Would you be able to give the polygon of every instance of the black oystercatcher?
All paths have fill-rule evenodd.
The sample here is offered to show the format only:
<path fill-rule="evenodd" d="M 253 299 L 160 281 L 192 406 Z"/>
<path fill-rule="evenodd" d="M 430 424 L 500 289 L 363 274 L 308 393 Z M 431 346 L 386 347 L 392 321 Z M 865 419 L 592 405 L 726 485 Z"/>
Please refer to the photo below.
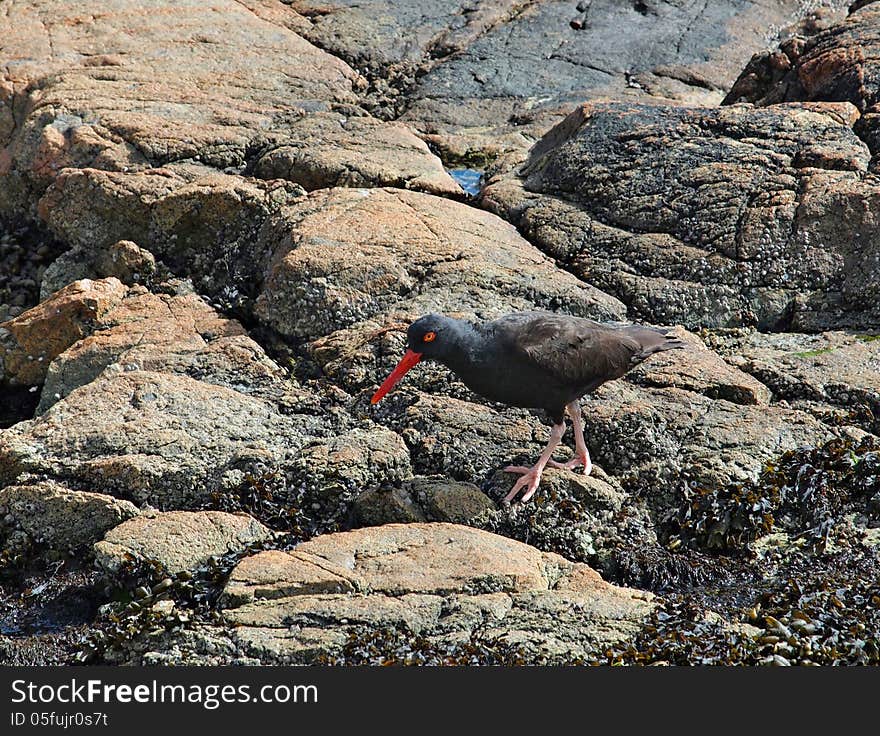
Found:
<path fill-rule="evenodd" d="M 504 471 L 522 474 L 504 500 L 508 503 L 525 488 L 522 501 L 528 501 L 536 491 L 546 465 L 571 469 L 583 465 L 585 475 L 590 473 L 592 465 L 584 438 L 579 399 L 607 381 L 619 378 L 655 352 L 687 347 L 685 343 L 664 331 L 637 325 L 606 325 L 582 318 L 543 312 L 512 313 L 489 322 L 477 324 L 431 313 L 412 323 L 407 330 L 408 351 L 372 397 L 371 403 L 376 404 L 420 359 L 435 360 L 450 368 L 471 390 L 491 400 L 514 406 L 546 410 L 553 421 L 549 442 L 533 467 L 507 466 Z M 566 410 L 572 419 L 576 447 L 574 459 L 559 464 L 550 458 L 564 435 Z"/>

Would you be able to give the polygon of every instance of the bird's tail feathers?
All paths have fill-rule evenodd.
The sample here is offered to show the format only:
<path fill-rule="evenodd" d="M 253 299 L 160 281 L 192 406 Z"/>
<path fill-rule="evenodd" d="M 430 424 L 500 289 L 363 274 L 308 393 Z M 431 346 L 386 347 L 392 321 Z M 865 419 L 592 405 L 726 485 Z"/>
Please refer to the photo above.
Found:
<path fill-rule="evenodd" d="M 642 333 L 636 336 L 641 346 L 641 350 L 633 355 L 632 360 L 634 364 L 641 362 L 651 355 L 655 353 L 676 349 L 687 349 L 690 345 L 673 334 L 668 334 L 664 332 L 647 329 L 640 331 Z"/>

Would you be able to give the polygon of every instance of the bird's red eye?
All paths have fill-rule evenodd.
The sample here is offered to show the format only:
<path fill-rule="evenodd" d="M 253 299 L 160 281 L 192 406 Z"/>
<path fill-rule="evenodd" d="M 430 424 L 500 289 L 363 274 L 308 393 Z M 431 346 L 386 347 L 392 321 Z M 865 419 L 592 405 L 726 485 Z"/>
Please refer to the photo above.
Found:
<path fill-rule="evenodd" d="M 436 333 L 432 331 L 426 333 L 423 337 L 423 342 L 427 342 L 426 343 L 434 341 L 436 338 Z"/>

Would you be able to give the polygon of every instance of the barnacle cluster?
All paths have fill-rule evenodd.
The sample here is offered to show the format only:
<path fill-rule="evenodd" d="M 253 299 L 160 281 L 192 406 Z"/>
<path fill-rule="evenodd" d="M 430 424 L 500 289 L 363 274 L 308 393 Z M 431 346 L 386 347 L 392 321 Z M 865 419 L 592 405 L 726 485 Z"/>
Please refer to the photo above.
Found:
<path fill-rule="evenodd" d="M 300 541 L 304 541 L 316 535 L 340 530 L 339 514 L 330 522 L 306 503 L 304 489 L 291 487 L 285 475 L 276 469 L 267 469 L 261 472 L 246 473 L 241 483 L 236 488 L 214 492 L 208 508 L 232 513 L 241 512 L 249 514 L 273 530 L 286 533 Z"/>
<path fill-rule="evenodd" d="M 622 540 L 613 550 L 600 569 L 603 578 L 618 585 L 633 587 L 660 593 L 685 589 L 701 589 L 707 586 L 711 588 L 713 581 L 726 580 L 740 568 L 738 561 L 687 549 L 672 551 L 657 544 L 646 544 L 633 535 Z"/>
<path fill-rule="evenodd" d="M 480 628 L 474 629 L 466 641 L 450 643 L 437 642 L 419 634 L 414 634 L 398 627 L 374 628 L 354 627 L 348 631 L 348 640 L 336 654 L 320 656 L 316 664 L 341 666 L 363 665 L 386 666 L 516 666 L 552 663 L 544 661 L 535 661 L 535 656 L 528 653 L 520 646 L 507 641 L 504 636 L 493 635 Z"/>
<path fill-rule="evenodd" d="M 571 560 L 596 564 L 597 552 L 590 529 L 596 525 L 596 520 L 592 517 L 590 508 L 566 487 L 547 485 L 530 504 L 519 504 L 491 513 L 480 526 L 487 530 L 532 545 L 543 551 L 557 553 Z M 496 500 L 500 501 L 502 493 L 499 488 Z"/>
<path fill-rule="evenodd" d="M 879 559 L 875 550 L 857 549 L 832 555 L 822 554 L 819 560 L 810 550 L 802 549 L 774 574 L 763 577 L 763 582 L 755 582 L 758 591 L 752 603 L 739 612 L 740 625 L 732 625 L 710 612 L 690 595 L 670 595 L 634 640 L 606 651 L 596 664 L 665 664 L 816 665 L 880 665 L 880 579 L 877 574 Z"/>
<path fill-rule="evenodd" d="M 667 599 L 663 605 L 653 613 L 650 620 L 635 639 L 627 643 L 608 649 L 602 657 L 597 657 L 593 664 L 628 665 L 657 665 L 732 664 L 743 659 L 743 647 L 748 647 L 748 639 L 738 632 L 725 627 L 722 622 L 706 614 L 705 610 L 685 596 L 676 596 Z"/>
<path fill-rule="evenodd" d="M 869 436 L 859 442 L 837 439 L 815 448 L 804 448 L 785 452 L 776 463 L 768 463 L 757 482 L 720 488 L 686 487 L 681 505 L 669 523 L 667 532 L 670 547 L 684 545 L 707 550 L 729 551 L 743 550 L 747 544 L 775 529 L 781 529 L 804 537 L 819 550 L 825 549 L 836 523 L 847 514 L 857 514 L 868 523 L 880 522 L 880 449 L 875 438 Z"/>

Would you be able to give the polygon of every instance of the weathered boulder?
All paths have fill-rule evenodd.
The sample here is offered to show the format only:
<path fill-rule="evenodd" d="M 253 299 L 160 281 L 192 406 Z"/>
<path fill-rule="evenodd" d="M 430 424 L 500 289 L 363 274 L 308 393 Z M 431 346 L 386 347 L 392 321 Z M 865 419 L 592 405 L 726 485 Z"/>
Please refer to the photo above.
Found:
<path fill-rule="evenodd" d="M 495 509 L 493 501 L 475 485 L 466 483 L 455 483 L 444 479 L 416 478 L 408 482 L 408 488 L 425 510 L 427 518 L 432 521 L 445 522 L 460 524 L 471 524 Z"/>
<path fill-rule="evenodd" d="M 91 168 L 66 168 L 61 171 L 39 202 L 41 217 L 57 235 L 91 260 L 97 260 L 118 241 L 129 240 L 146 249 L 173 271 L 189 275 L 199 292 L 211 294 L 216 301 L 230 307 L 247 306 L 260 282 L 269 257 L 268 248 L 258 248 L 258 236 L 261 229 L 281 206 L 297 199 L 304 191 L 299 185 L 281 180 L 265 181 L 219 172 L 203 165 L 181 163 L 141 171 L 108 171 Z"/>
<path fill-rule="evenodd" d="M 727 362 L 704 344 L 700 338 L 679 327 L 669 331 L 687 344 L 686 348 L 656 354 L 629 372 L 626 377 L 628 381 L 644 386 L 677 388 L 699 393 L 714 399 L 718 398 L 746 405 L 767 405 L 771 400 L 770 390 L 752 375 Z"/>
<path fill-rule="evenodd" d="M 88 383 L 109 368 L 126 371 L 139 370 L 181 374 L 251 394 L 280 393 L 279 383 L 284 373 L 246 333 L 238 322 L 223 317 L 181 283 L 178 294 L 153 294 L 140 285 L 126 290 L 124 298 L 104 314 L 93 332 L 68 348 L 49 365 L 38 411 L 42 412 L 75 389 Z"/>
<path fill-rule="evenodd" d="M 776 51 L 763 50 L 755 54 L 737 79 L 723 102 L 729 104 L 744 101 L 764 105 L 795 101 L 849 101 L 861 111 L 869 111 L 878 101 L 880 79 L 877 75 L 877 52 L 880 48 L 880 10 L 874 2 L 856 2 L 851 5 L 847 17 L 808 37 L 798 34 L 785 39 Z"/>
<path fill-rule="evenodd" d="M 264 400 L 184 376 L 119 368 L 109 371 L 55 403 L 34 420 L 22 422 L 0 434 L 0 484 L 11 484 L 23 472 L 41 473 L 60 480 L 68 479 L 99 491 L 164 508 L 189 508 L 211 501 L 213 493 L 239 487 L 248 469 L 259 466 L 293 468 L 304 444 L 325 429 L 321 420 L 307 415 L 285 414 Z"/>
<path fill-rule="evenodd" d="M 427 192 L 440 195 L 460 195 L 462 190 L 444 169 L 439 159 L 430 152 L 426 144 L 407 127 L 399 123 L 385 123 L 369 117 L 348 117 L 337 114 L 322 113 L 303 117 L 289 125 L 286 139 L 279 141 L 254 162 L 253 175 L 267 179 L 288 179 L 310 190 L 342 186 L 354 187 L 375 186 L 390 186 Z"/>
<path fill-rule="evenodd" d="M 393 0 L 369 0 L 353 3 L 342 0 L 291 0 L 290 6 L 307 19 L 308 23 L 301 33 L 318 46 L 345 60 L 356 68 L 368 70 L 377 76 L 381 74 L 392 81 L 407 74 L 413 75 L 422 63 L 429 60 L 435 61 L 463 48 L 493 26 L 509 19 L 518 11 L 516 0 L 494 0 L 474 6 L 462 0 L 398 3 Z"/>
<path fill-rule="evenodd" d="M 623 380 L 603 385 L 584 406 L 584 420 L 587 443 L 596 462 L 619 477 L 627 477 L 645 489 L 656 489 L 648 495 L 649 501 L 659 507 L 669 499 L 665 497 L 683 483 L 712 488 L 754 480 L 766 462 L 789 449 L 818 445 L 831 438 L 838 430 L 821 423 L 808 413 L 780 407 L 744 405 L 720 399 L 712 400 L 698 394 L 671 388 L 655 389 L 637 388 Z"/>
<path fill-rule="evenodd" d="M 393 524 L 318 537 L 288 552 L 264 552 L 242 560 L 231 575 L 224 594 L 227 607 L 223 617 L 235 627 L 230 633 L 239 650 L 266 663 L 308 663 L 320 655 L 333 655 L 346 642 L 348 630 L 358 625 L 382 630 L 399 627 L 437 642 L 465 641 L 478 626 L 489 636 L 503 635 L 505 640 L 535 655 L 576 659 L 635 633 L 654 605 L 649 594 L 608 585 L 591 568 L 481 530 L 449 524 Z"/>
<path fill-rule="evenodd" d="M 108 532 L 102 541 L 96 543 L 94 549 L 97 563 L 110 575 L 128 563 L 145 562 L 157 562 L 170 573 L 194 569 L 204 564 L 212 557 L 218 557 L 231 552 L 241 552 L 251 545 L 270 540 L 273 532 L 246 514 L 231 514 L 214 511 L 187 512 L 182 510 L 162 513 L 147 513 L 127 521 Z"/>
<path fill-rule="evenodd" d="M 117 279 L 112 278 L 98 281 L 84 280 L 74 282 L 37 306 L 12 319 L 0 324 L 0 378 L 13 384 L 36 386 L 44 381 L 48 367 L 56 357 L 100 326 L 107 313 L 122 301 L 128 289 Z"/>
<path fill-rule="evenodd" d="M 412 474 L 409 452 L 401 437 L 388 429 L 373 426 L 369 429 L 356 428 L 343 433 L 335 434 L 328 440 L 318 440 L 303 449 L 299 457 L 294 461 L 291 473 L 297 477 L 308 501 L 324 521 L 329 522 L 348 512 L 348 504 L 365 490 L 382 483 L 398 483 Z"/>
<path fill-rule="evenodd" d="M 0 507 L 7 524 L 12 523 L 24 531 L 33 542 L 63 552 L 69 552 L 98 541 L 110 530 L 129 519 L 138 515 L 138 509 L 132 503 L 101 494 L 83 491 L 75 491 L 53 482 L 33 481 L 18 485 L 8 486 L 0 491 Z"/>
<path fill-rule="evenodd" d="M 656 548 L 655 520 L 650 517 L 646 504 L 626 493 L 615 478 L 608 475 L 595 464 L 589 477 L 574 471 L 550 469 L 545 472 L 539 491 L 530 503 L 504 507 L 479 519 L 479 527 L 525 542 L 547 552 L 555 552 L 572 561 L 585 562 L 603 571 L 614 566 L 614 555 L 617 550 L 637 547 L 641 550 Z M 487 492 L 498 501 L 506 496 L 517 476 L 499 471 L 488 482 Z"/>
<path fill-rule="evenodd" d="M 236 496 L 259 478 L 276 478 L 275 502 L 298 500 L 324 508 L 328 518 L 345 512 L 349 501 L 371 484 L 396 483 L 411 474 L 408 450 L 396 434 L 364 420 L 354 427 L 352 420 L 315 409 L 315 396 L 292 385 L 276 395 L 256 396 L 173 372 L 154 372 L 113 364 L 97 377 L 51 405 L 34 420 L 22 422 L 0 434 L 0 484 L 13 482 L 24 472 L 34 472 L 165 509 L 193 508 L 216 503 L 219 496 Z"/>
<path fill-rule="evenodd" d="M 480 484 L 495 470 L 516 460 L 531 456 L 537 457 L 546 441 L 547 430 L 540 420 L 525 410 L 491 406 L 482 403 L 406 389 L 384 399 L 375 409 L 375 420 L 388 426 L 400 434 L 409 448 L 415 472 L 426 475 L 441 474 L 453 479 Z"/>
<path fill-rule="evenodd" d="M 4 173 L 15 185 L 7 190 L 0 209 L 10 206 L 21 189 L 45 187 L 62 168 L 89 167 L 121 171 L 146 168 L 194 158 L 217 168 L 245 165 L 250 147 L 280 120 L 337 102 L 355 103 L 354 89 L 363 82 L 349 66 L 299 37 L 295 31 L 297 16 L 286 8 L 260 3 L 238 3 L 224 0 L 209 17 L 195 7 L 170 0 L 147 11 L 124 0 L 115 0 L 87 24 L 78 23 L 78 9 L 61 2 L 18 4 L 7 17 L 9 44 L 5 50 L 16 71 L 3 77 L 19 122 L 0 141 L 6 147 Z"/>
<path fill-rule="evenodd" d="M 554 267 L 553 263 L 517 234 L 516 230 L 493 215 L 453 201 L 397 189 L 336 189 L 317 192 L 283 211 L 282 234 L 270 234 L 277 248 L 255 311 L 262 320 L 283 335 L 301 339 L 312 339 L 371 318 L 381 317 L 390 322 L 400 322 L 400 313 L 418 316 L 430 310 L 496 314 L 517 309 L 540 307 L 603 318 L 622 316 L 620 303 Z"/>
<path fill-rule="evenodd" d="M 392 523 L 401 523 L 422 522 L 427 520 L 423 511 L 409 492 L 404 488 L 399 488 L 392 486 L 382 486 L 364 492 L 356 498 L 353 504 L 353 510 L 357 524 L 363 526 L 376 526 Z"/>
<path fill-rule="evenodd" d="M 202 380 L 256 394 L 270 386 L 279 394 L 278 382 L 284 373 L 246 333 L 238 322 L 222 317 L 181 282 L 167 283 L 166 288 L 177 287 L 178 294 L 153 294 L 141 286 L 127 288 L 115 277 L 98 280 L 80 280 L 60 289 L 39 305 L 0 326 L 0 361 L 6 381 L 14 385 L 37 385 L 45 383 L 38 411 L 42 412 L 76 388 L 85 385 L 111 366 L 118 370 L 146 370 L 185 374 Z"/>
<path fill-rule="evenodd" d="M 127 240 L 121 240 L 106 247 L 88 251 L 81 247 L 76 247 L 62 254 L 46 268 L 40 286 L 40 299 L 45 300 L 52 294 L 73 281 L 87 278 L 94 279 L 109 277 L 115 277 L 128 286 L 151 283 L 158 270 L 157 262 L 152 253 Z"/>
<path fill-rule="evenodd" d="M 521 172 L 523 178 L 501 177 L 484 190 L 483 203 L 511 219 L 535 243 L 583 279 L 622 299 L 632 316 L 659 323 L 717 327 L 757 324 L 761 328 L 815 329 L 876 319 L 878 274 L 876 248 L 878 183 L 867 171 L 871 153 L 850 128 L 858 113 L 849 103 L 811 103 L 753 107 L 702 108 L 590 102 L 579 108 L 536 144 Z"/>
<path fill-rule="evenodd" d="M 755 54 L 724 99 L 725 104 L 746 101 L 764 106 L 790 101 L 810 101 L 851 102 L 862 112 L 861 118 L 855 122 L 854 129 L 876 155 L 880 147 L 880 66 L 877 59 L 880 52 L 880 7 L 871 2 L 854 2 L 847 17 L 809 37 L 798 34 L 789 37 L 776 49 Z M 876 172 L 877 166 L 874 160 L 872 170 Z"/>

